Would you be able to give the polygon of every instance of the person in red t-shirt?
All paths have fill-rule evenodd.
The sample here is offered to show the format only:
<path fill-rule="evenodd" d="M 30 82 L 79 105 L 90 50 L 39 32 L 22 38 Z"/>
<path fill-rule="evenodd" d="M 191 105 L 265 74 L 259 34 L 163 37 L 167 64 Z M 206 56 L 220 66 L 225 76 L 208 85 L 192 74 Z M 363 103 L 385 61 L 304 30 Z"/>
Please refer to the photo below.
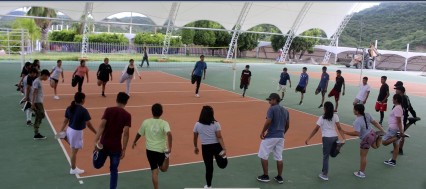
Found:
<path fill-rule="evenodd" d="M 127 146 L 129 135 L 129 129 L 131 126 L 131 114 L 127 112 L 124 108 L 128 102 L 129 96 L 123 92 L 119 92 L 117 96 L 117 107 L 108 107 L 105 111 L 97 134 L 95 138 L 95 148 L 93 158 L 93 164 L 96 169 L 100 169 L 104 164 L 108 155 L 110 159 L 110 188 L 113 189 L 117 188 L 118 176 L 118 167 L 120 160 L 124 158 Z"/>
<path fill-rule="evenodd" d="M 243 89 L 243 93 L 242 96 L 245 97 L 246 88 L 247 90 L 249 85 L 250 84 L 251 76 L 251 71 L 249 71 L 250 66 L 248 65 L 246 65 L 244 70 L 242 71 L 240 81 L 240 89 Z"/>

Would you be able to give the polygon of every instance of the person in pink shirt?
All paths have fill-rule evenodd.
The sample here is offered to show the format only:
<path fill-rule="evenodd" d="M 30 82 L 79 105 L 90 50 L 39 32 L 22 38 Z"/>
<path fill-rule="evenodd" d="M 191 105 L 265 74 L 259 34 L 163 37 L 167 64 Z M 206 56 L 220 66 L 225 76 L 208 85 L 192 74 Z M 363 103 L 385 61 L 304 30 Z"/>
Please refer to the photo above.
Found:
<path fill-rule="evenodd" d="M 78 83 L 78 92 L 82 92 L 82 87 L 84 79 L 84 76 L 88 77 L 87 78 L 87 84 L 89 81 L 89 74 L 88 76 L 89 71 L 88 67 L 85 66 L 85 60 L 80 60 L 80 66 L 78 66 L 73 74 L 72 86 L 75 87 Z"/>

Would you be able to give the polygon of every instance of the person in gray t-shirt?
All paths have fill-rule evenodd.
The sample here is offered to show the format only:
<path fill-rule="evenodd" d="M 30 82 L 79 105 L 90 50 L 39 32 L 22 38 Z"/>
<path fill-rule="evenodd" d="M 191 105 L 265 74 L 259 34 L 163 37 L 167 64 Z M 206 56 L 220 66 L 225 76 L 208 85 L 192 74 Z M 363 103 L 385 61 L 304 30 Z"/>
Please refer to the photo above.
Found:
<path fill-rule="evenodd" d="M 35 135 L 34 136 L 34 140 L 46 139 L 46 137 L 40 134 L 39 131 L 39 127 L 43 118 L 45 117 L 43 103 L 43 88 L 42 81 L 46 81 L 49 78 L 50 74 L 48 70 L 44 69 L 43 71 L 42 69 L 40 76 L 34 80 L 32 86 L 30 99 L 31 97 L 31 108 L 35 113 L 36 117 L 35 115 L 34 131 Z"/>
<path fill-rule="evenodd" d="M 284 146 L 284 134 L 288 131 L 289 125 L 289 113 L 284 107 L 279 105 L 280 101 L 281 101 L 280 96 L 276 93 L 271 93 L 269 97 L 265 100 L 268 100 L 271 106 L 268 110 L 266 120 L 260 136 L 262 140 L 259 149 L 258 156 L 261 160 L 263 171 L 263 175 L 258 176 L 257 180 L 261 182 L 269 182 L 270 180 L 268 174 L 268 162 L 269 154 L 272 152 L 275 160 L 277 161 L 278 175 L 274 178 L 278 183 L 282 184 L 283 182 L 282 174 L 283 164 L 282 157 L 282 153 Z"/>
<path fill-rule="evenodd" d="M 370 147 L 373 147 L 375 149 L 379 147 L 381 143 L 381 134 L 375 132 L 371 125 L 373 125 L 377 128 L 382 132 L 385 132 L 381 125 L 372 118 L 370 114 L 364 112 L 365 108 L 363 104 L 356 104 L 353 111 L 356 116 L 356 120 L 355 120 L 353 125 L 355 131 L 347 132 L 349 131 L 343 131 L 344 134 L 352 136 L 357 136 L 361 139 L 360 146 L 360 156 L 361 160 L 360 167 L 359 171 L 354 172 L 354 175 L 361 178 L 366 178 L 365 172 L 367 161 L 367 155 Z"/>
<path fill-rule="evenodd" d="M 194 137 L 193 141 L 195 149 L 194 148 L 194 153 L 198 155 L 199 151 L 197 143 L 199 135 L 201 139 L 203 160 L 206 168 L 206 174 L 205 176 L 206 180 L 206 186 L 203 188 L 211 188 L 213 175 L 213 158 L 216 159 L 216 162 L 219 168 L 223 169 L 227 167 L 228 161 L 227 161 L 225 145 L 222 137 L 220 124 L 215 120 L 214 115 L 214 109 L 210 106 L 204 106 L 200 114 L 199 121 L 195 125 L 193 132 L 194 132 Z"/>

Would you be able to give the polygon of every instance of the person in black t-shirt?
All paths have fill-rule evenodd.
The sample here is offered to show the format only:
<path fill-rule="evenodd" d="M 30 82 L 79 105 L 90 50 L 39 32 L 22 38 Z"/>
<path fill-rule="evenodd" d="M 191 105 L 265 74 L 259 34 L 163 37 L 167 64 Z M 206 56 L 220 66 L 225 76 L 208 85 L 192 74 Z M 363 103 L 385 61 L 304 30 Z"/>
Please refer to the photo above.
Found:
<path fill-rule="evenodd" d="M 19 82 L 14 86 L 17 86 L 17 91 L 21 91 L 21 93 L 25 93 L 23 92 L 24 90 L 22 84 L 23 84 L 23 80 L 29 73 L 29 69 L 30 71 L 31 64 L 30 62 L 26 62 L 23 68 L 22 69 L 20 76 L 21 78 Z"/>
<path fill-rule="evenodd" d="M 108 81 L 109 81 L 109 77 L 111 77 L 111 81 L 113 80 L 112 75 L 112 69 L 110 65 L 109 64 L 109 59 L 107 58 L 105 58 L 103 63 L 99 66 L 97 73 L 97 77 L 98 81 L 97 83 L 99 87 L 100 86 L 102 85 L 102 96 L 105 97 L 105 87 Z"/>
<path fill-rule="evenodd" d="M 240 81 L 240 89 L 243 89 L 243 93 L 242 96 L 245 97 L 246 88 L 247 90 L 249 85 L 250 84 L 251 76 L 251 71 L 249 71 L 250 66 L 248 65 L 246 65 L 244 70 L 242 71 Z"/>
<path fill-rule="evenodd" d="M 344 79 L 341 75 L 341 70 L 337 70 L 336 72 L 337 76 L 336 78 L 336 82 L 333 88 L 328 95 L 328 97 L 334 96 L 335 98 L 336 107 L 334 111 L 337 112 L 338 106 L 338 102 L 340 98 L 340 92 L 342 91 L 342 87 L 343 85 L 343 90 L 342 94 L 344 97 L 345 93 L 345 83 Z"/>
<path fill-rule="evenodd" d="M 381 82 L 382 86 L 381 85 L 379 93 L 375 107 L 376 112 L 379 112 L 380 110 L 380 120 L 379 122 L 381 126 L 382 124 L 384 116 L 384 113 L 387 109 L 387 102 L 389 95 L 389 87 L 387 83 L 386 82 L 387 78 L 386 76 L 382 76 L 381 78 Z"/>

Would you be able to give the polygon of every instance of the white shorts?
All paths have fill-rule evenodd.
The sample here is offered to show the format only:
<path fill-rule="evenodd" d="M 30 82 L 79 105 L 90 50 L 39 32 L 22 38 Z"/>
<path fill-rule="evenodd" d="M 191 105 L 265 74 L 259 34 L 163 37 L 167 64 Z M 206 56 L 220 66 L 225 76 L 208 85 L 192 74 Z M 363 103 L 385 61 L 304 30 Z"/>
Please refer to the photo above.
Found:
<path fill-rule="evenodd" d="M 82 149 L 83 147 L 83 130 L 75 130 L 69 127 L 67 127 L 66 134 L 67 138 L 71 148 L 76 149 Z"/>
<path fill-rule="evenodd" d="M 261 141 L 258 154 L 258 157 L 265 160 L 268 160 L 269 156 L 269 155 L 272 151 L 275 160 L 278 161 L 282 161 L 282 154 L 284 147 L 284 138 L 265 138 L 265 139 Z"/>
<path fill-rule="evenodd" d="M 278 85 L 277 89 L 279 93 L 281 91 L 282 92 L 286 92 L 286 85 L 284 85 L 278 84 Z"/>

